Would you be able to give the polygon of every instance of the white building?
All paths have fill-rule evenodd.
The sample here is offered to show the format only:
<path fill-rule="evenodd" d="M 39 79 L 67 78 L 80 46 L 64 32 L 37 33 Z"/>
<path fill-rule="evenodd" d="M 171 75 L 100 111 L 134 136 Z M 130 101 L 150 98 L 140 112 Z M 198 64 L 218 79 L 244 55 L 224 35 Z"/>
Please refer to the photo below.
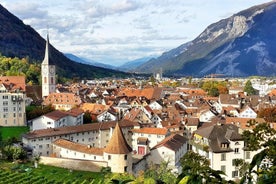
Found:
<path fill-rule="evenodd" d="M 112 136 L 109 142 L 105 148 L 96 148 L 89 145 L 82 144 L 63 139 L 59 139 L 53 142 L 53 155 L 60 158 L 78 159 L 83 160 L 87 160 L 99 162 L 105 162 L 107 166 L 111 168 L 111 172 L 118 173 L 123 173 L 125 172 L 132 173 L 132 157 L 131 153 L 132 149 L 127 143 L 120 128 L 118 123 L 117 123 L 112 134 Z"/>
<path fill-rule="evenodd" d="M 242 159 L 248 162 L 250 162 L 252 158 L 254 153 L 249 151 L 246 151 L 244 142 L 238 127 L 232 124 L 222 124 L 220 125 L 215 125 L 205 126 L 195 131 L 192 139 L 190 142 L 193 151 L 196 152 L 210 160 L 210 167 L 215 170 L 220 170 L 224 172 L 227 176 L 221 176 L 229 180 L 233 180 L 238 179 L 241 177 L 239 172 L 239 168 L 235 165 L 235 159 Z"/>
<path fill-rule="evenodd" d="M 69 111 L 61 111 L 57 110 L 50 112 L 35 119 L 33 119 L 30 128 L 32 130 L 37 130 L 51 128 L 55 128 L 67 126 L 74 126 L 83 124 L 83 111 L 79 109 L 73 109 Z"/>
<path fill-rule="evenodd" d="M 151 149 L 149 158 L 149 162 L 155 164 L 159 164 L 163 161 L 168 162 L 168 167 L 177 173 L 181 173 L 181 171 L 180 160 L 187 151 L 187 142 L 188 140 L 182 136 L 178 134 L 172 134 L 159 143 Z"/>
<path fill-rule="evenodd" d="M 164 128 L 158 128 L 144 127 L 138 129 L 136 128 L 131 130 L 132 136 L 132 145 L 131 143 L 134 152 L 140 155 L 144 155 L 148 153 L 149 153 L 150 150 L 148 149 L 152 148 L 160 142 L 166 137 L 170 135 L 170 133 L 168 129 Z"/>
<path fill-rule="evenodd" d="M 25 102 L 26 98 L 25 89 L 25 77 L 23 76 L 1 76 L 0 79 L 0 126 L 24 126 L 26 125 Z"/>

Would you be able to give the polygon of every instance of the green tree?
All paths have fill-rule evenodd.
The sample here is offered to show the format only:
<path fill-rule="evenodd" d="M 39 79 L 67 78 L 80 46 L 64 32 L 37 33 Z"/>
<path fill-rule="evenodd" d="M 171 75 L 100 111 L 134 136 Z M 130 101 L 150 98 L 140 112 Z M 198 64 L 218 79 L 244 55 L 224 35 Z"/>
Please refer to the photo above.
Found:
<path fill-rule="evenodd" d="M 154 180 L 158 183 L 175 183 L 176 181 L 176 177 L 172 172 L 172 168 L 171 170 L 168 166 L 168 163 L 170 162 L 162 161 L 160 165 L 151 165 L 150 168 L 145 171 L 144 176 L 145 180 L 149 178 L 155 179 Z"/>
<path fill-rule="evenodd" d="M 210 168 L 209 164 L 210 164 L 208 159 L 203 156 L 202 156 L 197 153 L 192 152 L 194 151 L 189 151 L 181 158 L 180 162 L 182 167 L 182 174 L 180 174 L 178 178 L 178 182 L 184 184 L 184 183 L 188 184 L 192 184 L 196 183 L 200 184 L 201 183 L 234 183 L 231 181 L 226 181 L 220 176 L 225 174 L 221 171 L 217 171 Z"/>
<path fill-rule="evenodd" d="M 87 111 L 84 113 L 83 120 L 83 124 L 88 124 L 92 122 L 92 120 L 91 115 L 89 111 Z"/>
<path fill-rule="evenodd" d="M 208 95 L 215 97 L 219 96 L 220 92 L 219 94 L 219 91 L 217 87 L 212 87 L 210 90 L 209 88 Z"/>
<path fill-rule="evenodd" d="M 27 120 L 30 120 L 36 118 L 40 116 L 48 113 L 54 110 L 54 108 L 50 105 L 46 106 L 27 106 L 26 109 L 26 116 Z"/>
<path fill-rule="evenodd" d="M 243 177 L 240 183 L 253 183 L 253 178 L 255 174 L 257 178 L 257 183 L 261 184 L 266 183 L 274 183 L 276 180 L 276 140 L 275 135 L 276 137 L 276 131 L 272 128 L 271 128 L 269 123 L 258 123 L 253 120 L 248 122 L 249 126 L 254 127 L 252 131 L 247 130 L 243 132 L 243 137 L 245 141 L 248 150 L 253 151 L 262 150 L 254 156 L 251 162 L 247 171 Z M 268 160 L 270 164 L 262 164 L 264 159 Z"/>
<path fill-rule="evenodd" d="M 24 149 L 18 146 L 8 145 L 3 148 L 2 153 L 5 158 L 10 161 L 19 160 L 23 160 L 27 158 L 27 155 L 25 150 L 22 150 Z"/>
<path fill-rule="evenodd" d="M 254 89 L 250 80 L 246 80 L 248 81 L 246 82 L 244 88 L 244 92 L 248 93 L 246 94 L 249 95 L 255 95 L 256 94 L 256 90 Z"/>

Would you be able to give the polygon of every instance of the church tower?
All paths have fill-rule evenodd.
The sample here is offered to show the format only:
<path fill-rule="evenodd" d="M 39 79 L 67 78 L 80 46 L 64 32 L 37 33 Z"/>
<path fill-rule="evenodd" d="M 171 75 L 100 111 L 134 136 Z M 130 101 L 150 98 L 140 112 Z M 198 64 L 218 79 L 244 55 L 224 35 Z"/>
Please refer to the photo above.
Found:
<path fill-rule="evenodd" d="M 51 57 L 50 46 L 49 41 L 49 37 L 47 33 L 47 38 L 46 42 L 45 53 L 44 59 L 41 66 L 42 85 L 42 98 L 47 96 L 51 93 L 55 92 L 56 82 L 56 71 L 54 63 Z"/>

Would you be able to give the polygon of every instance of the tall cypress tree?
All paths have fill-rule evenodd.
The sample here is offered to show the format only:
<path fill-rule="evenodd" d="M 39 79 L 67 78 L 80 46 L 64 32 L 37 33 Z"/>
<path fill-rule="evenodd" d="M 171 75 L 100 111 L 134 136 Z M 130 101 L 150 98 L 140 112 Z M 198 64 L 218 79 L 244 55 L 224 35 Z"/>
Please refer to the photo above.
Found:
<path fill-rule="evenodd" d="M 244 92 L 248 93 L 246 94 L 249 95 L 255 95 L 256 94 L 256 90 L 254 89 L 250 80 L 248 80 L 245 85 L 244 88 Z"/>

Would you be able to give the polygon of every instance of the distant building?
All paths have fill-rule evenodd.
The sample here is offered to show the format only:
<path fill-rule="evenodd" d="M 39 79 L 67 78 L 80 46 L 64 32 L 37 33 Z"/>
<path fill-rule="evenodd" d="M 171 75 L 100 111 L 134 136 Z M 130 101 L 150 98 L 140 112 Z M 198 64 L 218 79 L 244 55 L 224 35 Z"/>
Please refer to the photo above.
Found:
<path fill-rule="evenodd" d="M 46 45 L 45 50 L 45 56 L 41 66 L 42 85 L 42 97 L 45 97 L 54 92 L 55 92 L 56 84 L 56 79 L 55 74 L 56 76 L 56 70 L 53 59 L 51 55 L 51 51 L 49 47 L 50 47 L 49 40 L 49 36 L 47 35 Z"/>
<path fill-rule="evenodd" d="M 22 126 L 26 125 L 25 102 L 26 97 L 25 90 L 26 92 L 25 85 L 25 77 L 23 76 L 4 76 L 0 77 L 0 126 Z"/>
<path fill-rule="evenodd" d="M 74 108 L 76 109 L 74 109 L 67 111 L 62 111 L 56 110 L 48 113 L 37 118 L 33 119 L 30 128 L 31 130 L 35 130 L 51 128 L 55 128 L 69 126 L 74 126 L 83 124 L 83 111 L 80 109 Z"/>

